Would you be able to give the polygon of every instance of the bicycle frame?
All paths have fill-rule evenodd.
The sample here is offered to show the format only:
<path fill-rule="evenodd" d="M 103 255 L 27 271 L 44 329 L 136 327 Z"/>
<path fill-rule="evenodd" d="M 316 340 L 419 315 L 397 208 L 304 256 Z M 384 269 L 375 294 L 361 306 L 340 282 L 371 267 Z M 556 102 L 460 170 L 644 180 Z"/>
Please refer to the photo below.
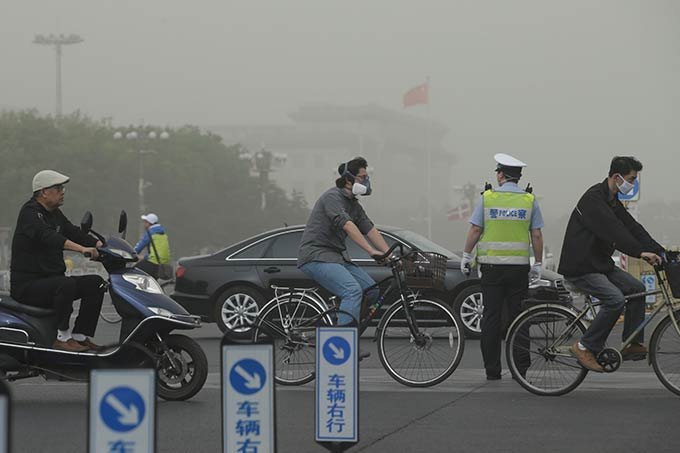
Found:
<path fill-rule="evenodd" d="M 385 298 L 397 288 L 400 298 L 393 303 L 401 303 L 405 309 L 407 323 L 410 332 L 415 339 L 419 333 L 416 321 L 411 315 L 409 300 L 417 298 L 418 292 L 413 292 L 410 296 L 406 294 L 408 288 L 404 285 L 400 265 L 400 259 L 390 261 L 392 275 L 363 290 L 363 295 L 377 288 L 380 290 L 375 311 L 358 324 L 360 335 L 364 332 L 379 310 L 383 306 Z M 279 311 L 279 316 L 283 319 L 281 308 L 282 303 L 298 300 L 306 300 L 316 306 L 321 312 L 310 318 L 296 327 L 296 329 L 315 328 L 319 321 L 324 318 L 332 325 L 332 319 L 331 315 L 339 311 L 339 306 L 330 306 L 319 293 L 317 287 L 307 288 L 281 287 L 273 286 L 275 297 L 262 308 L 261 313 L 267 311 L 271 304 L 276 304 Z M 260 329 L 270 336 L 274 334 L 285 336 L 289 334 L 289 328 L 284 325 L 284 331 L 258 316 L 255 325 L 256 330 Z M 388 282 L 389 283 L 384 291 L 380 288 Z M 376 332 L 376 337 L 382 325 L 381 321 Z M 296 307 L 293 315 L 298 312 Z"/>

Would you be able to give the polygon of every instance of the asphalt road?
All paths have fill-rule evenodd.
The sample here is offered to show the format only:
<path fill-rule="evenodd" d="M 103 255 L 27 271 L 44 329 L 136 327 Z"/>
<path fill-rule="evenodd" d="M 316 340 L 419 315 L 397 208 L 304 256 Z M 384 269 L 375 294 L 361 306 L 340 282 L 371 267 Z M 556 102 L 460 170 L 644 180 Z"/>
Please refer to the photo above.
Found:
<path fill-rule="evenodd" d="M 577 390 L 563 397 L 537 397 L 525 391 L 504 372 L 503 380 L 488 382 L 484 379 L 478 341 L 467 341 L 464 357 L 457 371 L 444 383 L 430 389 L 412 389 L 394 382 L 383 370 L 378 360 L 374 343 L 364 338 L 361 347 L 373 352 L 373 356 L 360 364 L 360 441 L 351 451 L 378 452 L 637 452 L 680 452 L 680 400 L 661 385 L 645 362 L 625 363 L 617 373 L 606 375 L 589 375 Z M 87 385 L 78 383 L 44 382 L 38 378 L 12 383 L 13 399 L 12 428 L 15 452 L 86 452 L 87 424 Z M 189 334 L 198 340 L 209 358 L 210 372 L 205 388 L 189 402 L 158 402 L 158 452 L 220 452 L 219 330 L 212 324 Z M 300 387 L 277 387 L 277 421 L 278 451 L 297 453 L 326 451 L 314 443 L 314 386 L 310 384 Z M 101 323 L 97 339 L 103 342 L 117 337 L 115 327 Z"/>

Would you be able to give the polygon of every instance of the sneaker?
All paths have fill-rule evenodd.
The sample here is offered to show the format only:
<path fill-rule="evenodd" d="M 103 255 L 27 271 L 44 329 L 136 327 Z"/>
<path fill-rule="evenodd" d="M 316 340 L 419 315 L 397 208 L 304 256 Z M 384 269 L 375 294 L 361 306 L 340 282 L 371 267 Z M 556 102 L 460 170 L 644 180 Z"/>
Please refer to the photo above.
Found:
<path fill-rule="evenodd" d="M 626 361 L 630 360 L 635 361 L 644 360 L 647 356 L 648 351 L 646 347 L 639 343 L 631 343 L 622 350 L 621 353 L 623 360 Z"/>
<path fill-rule="evenodd" d="M 491 381 L 500 380 L 501 379 L 501 375 L 486 375 L 486 379 L 487 381 Z"/>
<path fill-rule="evenodd" d="M 603 373 L 604 371 L 603 367 L 598 363 L 595 357 L 591 351 L 587 350 L 582 350 L 578 347 L 578 342 L 572 345 L 570 349 L 571 353 L 577 360 L 580 365 L 588 370 L 600 373 Z"/>
<path fill-rule="evenodd" d="M 89 348 L 80 344 L 76 341 L 72 339 L 68 339 L 67 341 L 61 341 L 56 339 L 51 348 L 55 349 L 72 352 L 86 352 Z"/>

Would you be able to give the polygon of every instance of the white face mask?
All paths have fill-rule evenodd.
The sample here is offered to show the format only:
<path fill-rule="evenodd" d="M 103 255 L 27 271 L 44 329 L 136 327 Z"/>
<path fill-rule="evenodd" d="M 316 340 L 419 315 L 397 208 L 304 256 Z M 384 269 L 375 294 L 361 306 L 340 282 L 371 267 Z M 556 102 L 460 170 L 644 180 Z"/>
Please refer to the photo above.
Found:
<path fill-rule="evenodd" d="M 368 192 L 368 188 L 365 185 L 355 182 L 352 187 L 352 193 L 355 195 L 364 195 Z"/>
<path fill-rule="evenodd" d="M 620 184 L 616 184 L 619 191 L 621 193 L 624 195 L 627 195 L 631 193 L 634 188 L 634 184 L 627 181 L 620 175 L 618 175 L 621 179 L 623 182 Z"/>

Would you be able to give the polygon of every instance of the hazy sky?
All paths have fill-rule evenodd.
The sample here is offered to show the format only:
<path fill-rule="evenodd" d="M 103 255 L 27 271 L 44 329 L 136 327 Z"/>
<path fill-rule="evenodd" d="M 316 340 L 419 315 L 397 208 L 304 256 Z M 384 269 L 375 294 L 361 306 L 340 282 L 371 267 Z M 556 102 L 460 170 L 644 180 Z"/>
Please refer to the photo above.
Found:
<path fill-rule="evenodd" d="M 35 107 L 47 113 L 54 110 L 54 51 L 31 43 L 35 33 L 79 33 L 86 42 L 64 49 L 64 111 L 79 109 L 95 117 L 111 116 L 119 124 L 134 122 L 210 125 L 287 122 L 287 113 L 308 102 L 370 103 L 400 110 L 403 92 L 431 77 L 431 110 L 410 109 L 411 114 L 429 114 L 449 127 L 448 147 L 459 156 L 461 182 L 492 177 L 492 154 L 506 151 L 530 163 L 526 175 L 544 198 L 545 210 L 565 210 L 589 184 L 604 177 L 612 154 L 635 154 L 644 162 L 643 199 L 680 199 L 676 178 L 677 147 L 680 131 L 680 2 L 673 0 L 532 0 L 327 0 L 190 0 L 0 0 L 0 107 Z"/>

